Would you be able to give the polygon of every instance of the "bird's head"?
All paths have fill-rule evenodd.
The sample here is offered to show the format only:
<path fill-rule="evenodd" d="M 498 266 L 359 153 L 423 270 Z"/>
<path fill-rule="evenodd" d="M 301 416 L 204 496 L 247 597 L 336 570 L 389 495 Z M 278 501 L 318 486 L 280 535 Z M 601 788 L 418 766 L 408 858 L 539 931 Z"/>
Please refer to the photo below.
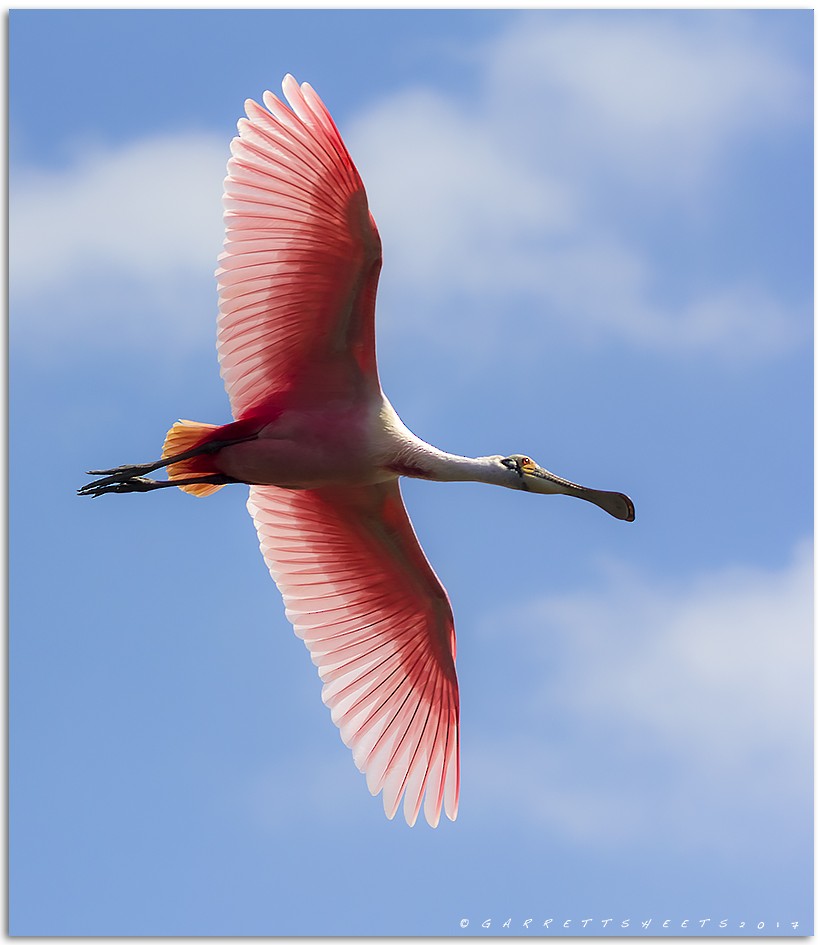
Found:
<path fill-rule="evenodd" d="M 634 507 L 630 498 L 622 493 L 591 489 L 566 480 L 541 467 L 528 456 L 521 454 L 514 454 L 506 457 L 494 457 L 503 473 L 502 484 L 510 488 L 542 494 L 566 494 L 590 501 L 618 519 L 631 522 L 635 517 Z"/>

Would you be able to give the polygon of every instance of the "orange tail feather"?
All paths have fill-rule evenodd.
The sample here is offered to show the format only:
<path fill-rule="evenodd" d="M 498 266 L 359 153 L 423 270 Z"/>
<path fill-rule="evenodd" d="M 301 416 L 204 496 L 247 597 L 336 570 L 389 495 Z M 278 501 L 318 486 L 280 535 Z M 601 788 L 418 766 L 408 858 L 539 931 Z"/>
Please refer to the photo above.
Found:
<path fill-rule="evenodd" d="M 162 459 L 188 451 L 208 440 L 208 435 L 212 430 L 219 429 L 217 425 L 185 420 L 178 420 L 167 433 L 162 450 Z M 188 478 L 199 475 L 207 475 L 216 471 L 211 464 L 211 455 L 200 455 L 171 465 L 167 468 L 169 479 Z M 220 489 L 222 485 L 212 484 L 187 484 L 178 487 L 183 491 L 196 496 L 205 497 Z"/>

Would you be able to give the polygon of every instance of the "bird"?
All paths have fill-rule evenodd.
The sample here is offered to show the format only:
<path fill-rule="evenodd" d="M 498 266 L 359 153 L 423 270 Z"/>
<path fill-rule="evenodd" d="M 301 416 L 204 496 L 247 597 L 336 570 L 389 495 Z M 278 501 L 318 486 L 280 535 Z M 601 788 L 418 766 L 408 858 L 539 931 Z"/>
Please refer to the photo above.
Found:
<path fill-rule="evenodd" d="M 248 98 L 232 147 L 223 189 L 225 237 L 216 275 L 218 289 L 217 352 L 233 420 L 221 425 L 178 419 L 167 433 L 159 461 L 88 471 L 98 478 L 77 490 L 82 496 L 147 492 L 172 487 L 201 498 L 234 483 L 249 485 L 247 507 L 255 525 L 263 558 L 284 599 L 287 617 L 307 647 L 323 683 L 322 697 L 372 795 L 382 792 L 385 814 L 393 819 L 402 801 L 405 820 L 413 826 L 422 807 L 427 823 L 436 828 L 442 815 L 456 819 L 460 786 L 459 706 L 454 619 L 449 597 L 422 550 L 402 501 L 400 477 L 438 481 L 476 481 L 536 494 L 563 494 L 590 501 L 618 520 L 634 521 L 634 504 L 626 494 L 588 488 L 555 475 L 524 454 L 465 457 L 436 448 L 409 431 L 385 395 L 378 375 L 375 347 L 375 303 L 382 258 L 381 242 L 359 173 L 327 108 L 312 87 L 286 74 L 282 84 L 284 101 L 266 90 L 261 103 Z M 148 474 L 165 468 L 168 479 L 153 479 Z"/>

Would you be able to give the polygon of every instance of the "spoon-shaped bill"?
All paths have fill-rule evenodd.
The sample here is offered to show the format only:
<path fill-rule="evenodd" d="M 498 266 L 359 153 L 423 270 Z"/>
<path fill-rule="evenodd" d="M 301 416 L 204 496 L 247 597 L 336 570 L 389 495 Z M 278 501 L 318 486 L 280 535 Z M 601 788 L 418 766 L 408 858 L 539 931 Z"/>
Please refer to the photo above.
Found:
<path fill-rule="evenodd" d="M 529 471 L 524 471 L 524 481 L 527 485 L 528 491 L 546 494 L 565 494 L 592 502 L 617 519 L 632 522 L 635 518 L 635 512 L 632 500 L 623 493 L 599 490 L 588 488 L 564 479 L 540 467 L 536 467 Z"/>

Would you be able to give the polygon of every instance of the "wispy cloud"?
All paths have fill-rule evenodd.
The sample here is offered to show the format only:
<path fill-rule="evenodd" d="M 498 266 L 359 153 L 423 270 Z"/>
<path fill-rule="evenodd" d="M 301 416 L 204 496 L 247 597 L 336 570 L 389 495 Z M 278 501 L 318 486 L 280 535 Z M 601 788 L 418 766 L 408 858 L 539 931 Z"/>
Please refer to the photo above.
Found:
<path fill-rule="evenodd" d="M 44 340 L 46 334 L 61 341 L 105 324 L 115 344 L 132 341 L 138 332 L 129 314 L 139 309 L 142 331 L 164 326 L 164 337 L 175 338 L 188 323 L 183 298 L 202 284 L 214 295 L 212 276 L 222 237 L 221 208 L 222 180 L 228 155 L 228 142 L 201 133 L 139 139 L 119 147 L 88 146 L 69 167 L 48 170 L 26 167 L 13 169 L 10 195 L 10 294 L 12 305 L 12 330 L 18 336 Z M 13 317 L 19 306 L 35 315 L 25 320 Z"/>
<path fill-rule="evenodd" d="M 773 840 L 794 817 L 804 817 L 810 798 L 811 754 L 812 550 L 804 541 L 784 568 L 733 567 L 680 584 L 666 584 L 619 564 L 605 567 L 600 589 L 545 598 L 487 624 L 492 639 L 503 625 L 513 659 L 550 668 L 550 679 L 521 697 L 511 711 L 522 718 L 521 735 L 512 742 L 483 741 L 466 764 L 482 787 L 479 802 L 499 806 L 507 793 L 514 818 L 544 825 L 580 840 L 615 843 L 630 835 L 652 837 L 665 833 L 666 843 L 729 852 L 750 841 Z M 758 822 L 757 837 L 750 835 L 753 818 Z"/>
<path fill-rule="evenodd" d="M 450 349 L 515 344 L 510 328 L 512 308 L 537 340 L 546 333 L 667 353 L 710 354 L 742 362 L 775 356 L 808 335 L 808 318 L 766 287 L 759 271 L 738 272 L 677 297 L 665 291 L 666 271 L 657 254 L 660 230 L 700 211 L 708 240 L 718 187 L 738 147 L 804 120 L 806 88 L 795 66 L 742 15 L 613 15 L 601 13 L 546 16 L 524 14 L 477 52 L 478 76 L 472 98 L 421 83 L 380 100 L 343 128 L 363 174 L 383 237 L 386 259 L 381 317 L 390 328 L 393 310 L 402 328 Z M 213 270 L 221 239 L 221 188 L 229 141 L 194 133 L 141 139 L 116 148 L 86 145 L 73 165 L 57 170 L 13 167 L 10 198 L 10 288 L 14 337 L 63 342 L 80 335 L 128 345 L 161 329 L 166 342 L 184 339 L 214 303 Z M 652 227 L 637 227 L 631 205 L 658 219 Z"/>
<path fill-rule="evenodd" d="M 287 757 L 278 765 L 273 764 L 249 776 L 238 784 L 239 800 L 256 827 L 272 832 L 277 832 L 294 826 L 295 822 L 330 823 L 356 819 L 361 811 L 369 809 L 369 795 L 362 777 L 351 764 L 350 753 L 329 751 L 330 746 L 326 745 L 322 757 L 303 752 Z M 371 804 L 374 815 L 383 814 L 379 799 Z"/>
<path fill-rule="evenodd" d="M 742 15 L 725 13 L 605 15 L 600 11 L 551 21 L 526 15 L 494 46 L 489 73 L 493 108 L 520 114 L 529 110 L 536 118 L 520 136 L 545 147 L 549 164 L 571 168 L 564 154 L 573 156 L 574 166 L 604 173 L 611 185 L 619 178 L 670 199 L 692 200 L 695 188 L 717 173 L 714 164 L 738 144 L 742 135 L 773 130 L 802 119 L 808 93 L 794 64 L 786 61 L 763 28 Z M 523 78 L 513 87 L 512 77 Z"/>
<path fill-rule="evenodd" d="M 546 18 L 527 15 L 489 45 L 483 58 L 477 99 L 469 106 L 448 90 L 420 88 L 388 97 L 352 124 L 349 135 L 385 242 L 386 278 L 415 309 L 414 320 L 403 313 L 405 328 L 466 344 L 484 319 L 500 344 L 505 343 L 511 306 L 540 313 L 532 328 L 671 353 L 713 353 L 731 361 L 770 357 L 791 347 L 809 331 L 801 313 L 769 291 L 756 270 L 727 277 L 677 300 L 665 290 L 666 270 L 657 260 L 661 232 L 697 215 L 703 219 L 703 240 L 710 239 L 718 188 L 731 172 L 736 148 L 803 120 L 803 86 L 797 70 L 741 19 L 707 16 L 674 24 L 666 17 L 597 15 Z M 651 229 L 636 225 L 634 206 L 657 221 Z"/>
<path fill-rule="evenodd" d="M 529 168 L 506 139 L 496 137 L 486 123 L 444 94 L 428 89 L 408 90 L 382 103 L 353 123 L 350 134 L 367 188 L 373 198 L 387 245 L 385 253 L 391 269 L 400 271 L 404 280 L 435 290 L 439 286 L 472 294 L 497 287 L 501 267 L 494 262 L 503 254 L 508 264 L 515 249 L 548 232 L 566 232 L 576 218 L 570 194 L 559 182 Z"/>

